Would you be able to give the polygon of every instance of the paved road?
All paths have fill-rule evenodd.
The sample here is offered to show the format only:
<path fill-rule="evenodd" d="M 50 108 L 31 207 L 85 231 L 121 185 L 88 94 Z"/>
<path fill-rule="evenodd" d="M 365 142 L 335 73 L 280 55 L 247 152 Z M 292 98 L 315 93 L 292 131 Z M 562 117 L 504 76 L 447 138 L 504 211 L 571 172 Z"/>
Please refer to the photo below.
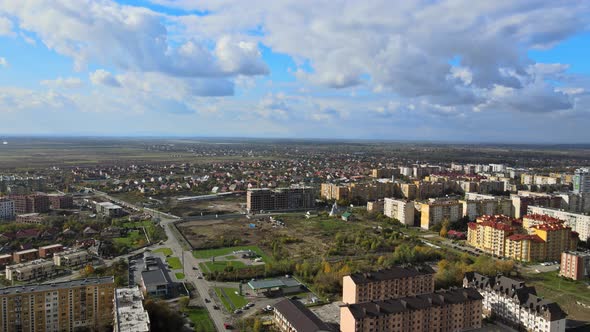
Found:
<path fill-rule="evenodd" d="M 211 299 L 211 288 L 208 282 L 204 279 L 199 279 L 198 276 L 202 273 L 199 271 L 193 270 L 192 267 L 197 265 L 197 261 L 192 255 L 191 251 L 184 251 L 180 242 L 168 226 L 175 220 L 162 220 L 161 224 L 164 228 L 169 239 L 161 246 L 169 248 L 173 251 L 174 255 L 179 257 L 182 262 L 184 254 L 184 266 L 185 280 L 193 283 L 197 291 L 202 299 Z M 224 313 L 221 308 L 218 310 L 213 309 L 214 301 L 210 301 L 209 303 L 203 303 L 209 312 L 212 319 L 218 331 L 225 331 L 224 323 L 230 322 L 231 317 Z"/>

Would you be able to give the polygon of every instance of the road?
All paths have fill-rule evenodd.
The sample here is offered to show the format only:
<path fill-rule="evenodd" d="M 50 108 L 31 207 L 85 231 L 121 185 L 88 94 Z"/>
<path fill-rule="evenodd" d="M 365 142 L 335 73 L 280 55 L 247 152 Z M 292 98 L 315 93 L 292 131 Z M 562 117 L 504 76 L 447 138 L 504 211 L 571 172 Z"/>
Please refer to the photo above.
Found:
<path fill-rule="evenodd" d="M 198 276 L 202 273 L 199 271 L 193 270 L 192 267 L 197 266 L 197 261 L 193 256 L 191 251 L 185 251 L 174 233 L 168 226 L 176 220 L 167 219 L 169 220 L 162 220 L 161 224 L 164 228 L 169 239 L 161 246 L 164 247 L 170 248 L 175 256 L 180 258 L 184 263 L 185 280 L 193 283 L 198 293 L 202 299 L 211 299 L 210 290 L 212 289 L 208 282 L 204 279 L 199 279 Z M 224 323 L 230 322 L 231 317 L 223 312 L 221 307 L 217 311 L 213 307 L 215 304 L 213 300 L 208 303 L 204 302 L 203 304 L 209 312 L 210 316 L 218 331 L 225 331 Z"/>

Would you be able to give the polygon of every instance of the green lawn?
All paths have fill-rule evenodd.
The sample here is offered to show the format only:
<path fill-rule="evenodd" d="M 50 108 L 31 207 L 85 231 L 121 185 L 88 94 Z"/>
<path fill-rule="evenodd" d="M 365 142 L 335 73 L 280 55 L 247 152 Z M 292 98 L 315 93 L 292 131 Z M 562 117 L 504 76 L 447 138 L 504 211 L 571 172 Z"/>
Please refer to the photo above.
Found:
<path fill-rule="evenodd" d="M 146 242 L 145 236 L 144 236 L 143 232 L 142 232 L 135 230 L 133 231 L 129 231 L 126 236 L 126 237 L 115 238 L 114 237 L 113 242 L 119 244 L 129 247 L 133 248 L 141 246 L 141 241 Z"/>
<path fill-rule="evenodd" d="M 233 260 L 237 259 L 237 256 L 232 255 L 231 255 L 224 256 L 224 259 L 227 260 Z"/>
<path fill-rule="evenodd" d="M 207 310 L 204 308 L 192 308 L 190 309 L 186 309 L 185 312 L 188 316 L 191 321 L 195 324 L 194 329 L 195 331 L 210 332 L 215 332 L 216 330 L 214 324 L 209 315 Z"/>
<path fill-rule="evenodd" d="M 173 253 L 173 251 L 169 248 L 160 248 L 152 251 L 155 253 L 161 253 L 165 255 L 166 256 L 172 255 Z"/>
<path fill-rule="evenodd" d="M 224 271 L 225 268 L 229 265 L 230 265 L 237 269 L 241 269 L 247 267 L 247 265 L 242 262 L 238 261 L 217 261 L 213 262 L 204 262 L 199 264 L 202 270 L 203 270 L 203 265 L 206 266 L 206 270 L 210 272 L 219 271 Z"/>
<path fill-rule="evenodd" d="M 200 259 L 226 255 L 233 254 L 234 251 L 243 250 L 251 250 L 255 252 L 262 257 L 264 261 L 269 261 L 269 257 L 257 246 L 237 246 L 235 247 L 227 247 L 223 248 L 209 249 L 197 250 L 193 252 L 194 257 Z"/>
<path fill-rule="evenodd" d="M 248 300 L 241 296 L 235 293 L 239 290 L 236 288 L 218 288 L 214 288 L 214 289 L 218 297 L 219 297 L 223 304 L 229 312 L 233 312 L 234 309 L 240 308 L 244 306 L 248 303 Z M 222 289 L 225 294 L 225 297 L 222 293 Z M 233 308 L 232 306 L 233 303 Z"/>
<path fill-rule="evenodd" d="M 179 258 L 174 256 L 172 257 L 168 257 L 166 258 L 166 262 L 169 264 L 171 269 L 182 269 L 183 267 L 183 266 Z"/>
<path fill-rule="evenodd" d="M 180 272 L 179 273 L 175 273 L 176 278 L 179 280 L 181 280 L 185 278 L 185 274 Z"/>

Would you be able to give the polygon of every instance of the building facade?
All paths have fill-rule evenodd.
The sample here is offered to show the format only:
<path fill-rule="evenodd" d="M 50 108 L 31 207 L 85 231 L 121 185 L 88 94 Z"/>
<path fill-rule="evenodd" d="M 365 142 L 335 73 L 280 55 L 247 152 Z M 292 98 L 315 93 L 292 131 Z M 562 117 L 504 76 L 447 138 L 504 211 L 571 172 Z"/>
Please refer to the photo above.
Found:
<path fill-rule="evenodd" d="M 5 273 L 5 278 L 10 281 L 14 281 L 25 282 L 37 280 L 43 280 L 55 276 L 57 273 L 53 262 L 41 259 L 37 259 L 29 262 L 6 266 Z"/>
<path fill-rule="evenodd" d="M 462 218 L 463 204 L 457 200 L 432 200 L 429 202 L 420 204 L 421 218 L 420 223 L 420 227 L 424 229 L 428 229 L 433 226 L 440 223 L 445 220 L 447 220 L 452 223 L 457 221 Z"/>
<path fill-rule="evenodd" d="M 588 168 L 579 168 L 581 169 L 577 169 L 574 173 L 573 182 L 573 191 L 576 193 L 590 193 L 590 169 Z"/>
<path fill-rule="evenodd" d="M 80 267 L 85 265 L 92 261 L 92 257 L 87 250 L 75 249 L 70 249 L 65 251 L 59 252 L 53 255 L 53 261 L 56 266 L 73 267 Z"/>
<path fill-rule="evenodd" d="M 315 190 L 311 187 L 294 187 L 292 188 L 283 188 L 271 189 L 267 188 L 257 189 L 248 189 L 247 194 L 247 209 L 251 212 L 284 210 L 291 210 L 311 208 L 315 207 Z"/>
<path fill-rule="evenodd" d="M 460 201 L 463 206 L 463 215 L 468 217 L 470 221 L 474 220 L 478 217 L 484 215 L 504 215 L 509 216 L 511 213 L 512 201 L 508 198 L 494 198 L 490 199 L 463 200 Z"/>
<path fill-rule="evenodd" d="M 114 282 L 113 277 L 101 277 L 59 283 L 11 287 L 0 289 L 0 330 L 7 332 L 39 332 L 43 331 L 52 332 L 65 331 L 70 332 L 86 328 L 94 330 L 108 326 L 113 320 L 113 304 Z"/>
<path fill-rule="evenodd" d="M 428 266 L 419 266 L 415 267 L 393 267 L 389 269 L 365 273 L 356 273 L 343 277 L 343 291 L 342 302 L 349 304 L 377 300 L 384 300 L 408 296 L 430 293 L 434 291 L 434 270 Z"/>
<path fill-rule="evenodd" d="M 0 220 L 13 220 L 15 216 L 15 208 L 14 201 L 6 197 L 0 197 Z"/>
<path fill-rule="evenodd" d="M 54 195 L 48 195 L 50 203 L 51 208 L 54 209 L 71 209 L 74 207 L 73 202 L 73 197 L 69 195 L 62 195 L 56 194 Z"/>
<path fill-rule="evenodd" d="M 587 215 L 569 212 L 558 209 L 544 207 L 538 206 L 528 206 L 528 214 L 536 214 L 545 215 L 565 221 L 566 225 L 572 228 L 572 230 L 579 234 L 580 240 L 587 241 L 590 237 L 590 215 Z"/>
<path fill-rule="evenodd" d="M 16 214 L 37 213 L 45 213 L 50 211 L 50 205 L 48 196 L 44 194 L 34 194 L 30 195 L 22 195 L 10 196 L 10 199 L 14 201 Z"/>
<path fill-rule="evenodd" d="M 384 198 L 384 214 L 385 216 L 399 220 L 403 224 L 413 226 L 414 224 L 414 212 L 415 210 L 413 201 L 404 200 L 400 200 L 389 198 Z"/>
<path fill-rule="evenodd" d="M 276 327 L 282 332 L 327 332 L 334 330 L 324 322 L 299 301 L 288 299 L 283 299 L 274 306 L 273 319 Z"/>
<path fill-rule="evenodd" d="M 561 332 L 565 331 L 566 321 L 566 315 L 556 303 L 538 296 L 534 287 L 527 287 L 524 282 L 519 281 L 502 276 L 489 277 L 475 272 L 467 272 L 464 277 L 463 286 L 475 288 L 483 297 L 483 312 L 485 316 L 497 319 L 510 326 L 518 330 L 536 331 L 543 332 Z"/>
<path fill-rule="evenodd" d="M 473 288 L 441 290 L 432 293 L 381 301 L 374 301 L 341 306 L 340 324 L 342 332 L 381 332 L 390 331 L 411 332 L 418 331 L 422 332 L 437 331 L 464 331 L 482 328 L 482 303 L 483 297 Z"/>
<path fill-rule="evenodd" d="M 586 252 L 572 251 L 567 251 L 562 253 L 561 261 L 560 266 L 560 271 L 559 275 L 569 279 L 578 280 L 585 278 L 590 276 L 590 253 Z"/>

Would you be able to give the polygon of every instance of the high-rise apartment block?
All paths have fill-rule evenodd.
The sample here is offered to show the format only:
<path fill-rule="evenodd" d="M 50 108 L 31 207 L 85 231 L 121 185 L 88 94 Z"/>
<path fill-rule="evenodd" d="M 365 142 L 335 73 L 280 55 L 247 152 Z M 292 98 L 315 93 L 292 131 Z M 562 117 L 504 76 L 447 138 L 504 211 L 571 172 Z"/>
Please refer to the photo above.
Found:
<path fill-rule="evenodd" d="M 15 214 L 38 213 L 42 213 L 49 212 L 50 208 L 50 204 L 48 196 L 44 194 L 34 194 L 30 195 L 22 195 L 10 196 L 10 199 L 14 201 L 15 209 Z"/>
<path fill-rule="evenodd" d="M 561 261 L 560 266 L 560 276 L 575 280 L 579 280 L 584 278 L 590 276 L 590 252 L 568 251 L 562 253 Z"/>
<path fill-rule="evenodd" d="M 268 211 L 291 210 L 313 208 L 315 205 L 315 190 L 311 187 L 292 187 L 290 188 L 284 188 L 270 189 L 266 188 L 258 189 L 249 189 L 247 192 L 247 210 L 253 212 Z"/>
<path fill-rule="evenodd" d="M 340 323 L 342 332 L 401 331 L 405 332 L 450 331 L 466 331 L 481 328 L 482 320 L 482 296 L 473 288 L 441 290 L 432 293 L 394 299 L 351 304 L 347 304 L 341 307 L 341 319 Z"/>
<path fill-rule="evenodd" d="M 400 200 L 389 198 L 384 198 L 384 215 L 388 217 L 393 218 L 399 220 L 403 224 L 412 226 L 414 223 L 414 212 L 415 210 L 413 201 L 404 200 Z"/>
<path fill-rule="evenodd" d="M 369 301 L 390 299 L 421 294 L 426 294 L 434 291 L 434 270 L 428 266 L 420 266 L 418 267 L 395 267 L 388 269 L 372 272 L 351 274 L 343 278 L 343 302 L 350 304 Z"/>
<path fill-rule="evenodd" d="M 498 198 L 485 199 L 465 200 L 461 200 L 463 207 L 463 216 L 467 216 L 471 222 L 478 217 L 484 215 L 505 215 L 509 216 L 511 214 L 512 202 L 509 198 L 497 197 Z"/>
<path fill-rule="evenodd" d="M 422 229 L 427 229 L 446 220 L 450 222 L 458 221 L 463 215 L 463 204 L 457 200 L 432 200 L 428 202 L 420 204 L 421 216 L 421 220 L 420 225 Z"/>
<path fill-rule="evenodd" d="M 590 215 L 569 212 L 558 209 L 542 207 L 538 206 L 528 206 L 528 213 L 531 214 L 545 215 L 562 220 L 564 220 L 566 225 L 572 228 L 572 230 L 579 234 L 580 240 L 587 241 L 590 237 Z"/>
<path fill-rule="evenodd" d="M 144 298 L 142 291 L 137 287 L 132 288 L 119 288 L 115 290 L 114 301 L 114 313 L 113 332 L 150 332 L 150 321 L 148 313 L 144 308 L 142 302 Z"/>
<path fill-rule="evenodd" d="M 15 206 L 14 201 L 6 197 L 0 197 L 0 220 L 10 220 L 14 219 L 15 215 Z"/>
<path fill-rule="evenodd" d="M 590 169 L 588 168 L 579 168 L 581 169 L 577 169 L 574 173 L 573 182 L 573 191 L 576 193 L 590 193 Z"/>
<path fill-rule="evenodd" d="M 74 207 L 73 202 L 73 197 L 69 195 L 65 195 L 53 194 L 48 196 L 50 203 L 50 205 L 52 209 L 71 209 Z"/>
<path fill-rule="evenodd" d="M 102 277 L 98 278 L 83 279 L 59 283 L 10 287 L 0 289 L 0 330 L 6 332 L 22 332 L 63 331 L 71 332 L 85 329 L 98 330 L 111 324 L 113 320 L 113 305 L 114 283 L 113 277 Z"/>

